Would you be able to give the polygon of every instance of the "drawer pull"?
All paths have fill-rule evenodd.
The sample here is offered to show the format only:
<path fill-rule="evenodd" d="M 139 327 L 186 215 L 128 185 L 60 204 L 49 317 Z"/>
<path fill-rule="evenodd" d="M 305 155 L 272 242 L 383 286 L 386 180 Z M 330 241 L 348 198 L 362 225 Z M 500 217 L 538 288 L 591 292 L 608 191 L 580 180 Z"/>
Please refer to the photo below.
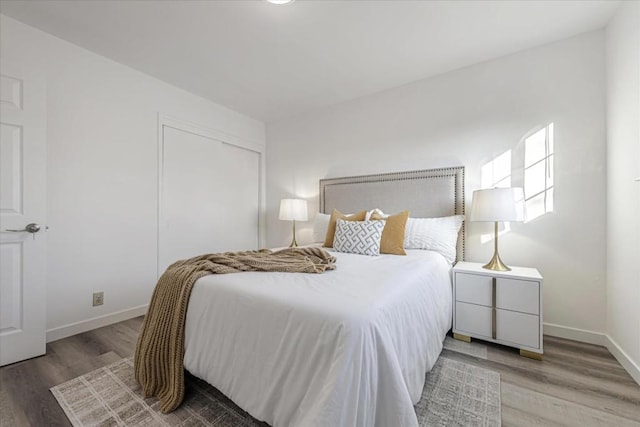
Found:
<path fill-rule="evenodd" d="M 492 278 L 492 339 L 496 339 L 497 335 L 496 330 L 496 297 L 496 277 Z"/>

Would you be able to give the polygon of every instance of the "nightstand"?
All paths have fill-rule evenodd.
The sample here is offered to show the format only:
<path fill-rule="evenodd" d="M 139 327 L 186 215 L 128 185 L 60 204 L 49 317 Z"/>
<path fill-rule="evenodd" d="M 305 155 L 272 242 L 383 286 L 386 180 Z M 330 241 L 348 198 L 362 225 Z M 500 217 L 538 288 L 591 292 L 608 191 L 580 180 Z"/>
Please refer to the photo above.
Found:
<path fill-rule="evenodd" d="M 454 338 L 465 341 L 470 341 L 471 337 L 518 348 L 521 356 L 542 360 L 543 354 L 543 304 L 542 300 L 543 290 L 543 278 L 535 268 L 513 267 L 511 271 L 496 271 L 484 269 L 481 263 L 459 262 L 453 269 L 453 328 Z"/>

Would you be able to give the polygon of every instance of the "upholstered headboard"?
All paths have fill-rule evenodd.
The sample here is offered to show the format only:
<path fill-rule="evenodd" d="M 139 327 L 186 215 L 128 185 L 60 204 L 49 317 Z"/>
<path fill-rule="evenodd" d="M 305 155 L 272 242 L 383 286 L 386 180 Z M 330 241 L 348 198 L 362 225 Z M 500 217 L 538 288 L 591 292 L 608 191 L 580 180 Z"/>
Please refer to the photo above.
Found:
<path fill-rule="evenodd" d="M 325 179 L 320 180 L 320 212 L 330 214 L 334 208 L 346 213 L 377 208 L 389 213 L 410 209 L 410 217 L 438 217 L 454 215 L 464 215 L 465 206 L 464 199 L 464 167 L 449 167 L 436 169 Z M 464 223 L 458 238 L 457 261 L 464 260 L 465 228 Z"/>

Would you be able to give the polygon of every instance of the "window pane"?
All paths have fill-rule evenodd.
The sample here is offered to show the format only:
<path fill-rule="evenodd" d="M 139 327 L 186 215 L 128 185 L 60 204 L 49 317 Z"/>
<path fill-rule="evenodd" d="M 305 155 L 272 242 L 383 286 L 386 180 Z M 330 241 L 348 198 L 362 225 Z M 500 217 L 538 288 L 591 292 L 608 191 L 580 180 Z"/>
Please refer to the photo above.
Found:
<path fill-rule="evenodd" d="M 525 139 L 525 168 L 536 162 L 546 157 L 546 128 L 544 128 L 529 137 Z"/>
<path fill-rule="evenodd" d="M 497 157 L 494 161 L 494 182 L 497 182 L 505 178 L 510 176 L 511 172 L 511 150 L 508 151 Z"/>
<path fill-rule="evenodd" d="M 484 189 L 488 188 L 492 188 L 494 183 L 493 174 L 493 160 L 483 166 L 481 170 L 481 188 Z"/>
<path fill-rule="evenodd" d="M 554 124 L 550 123 L 547 127 L 542 129 L 529 137 L 525 139 L 525 157 L 524 186 L 526 213 L 527 221 L 531 220 L 546 213 L 553 211 L 554 206 L 553 199 L 554 193 L 553 189 L 554 183 Z"/>
<path fill-rule="evenodd" d="M 554 208 L 554 202 L 553 204 L 554 196 L 553 198 L 554 194 L 553 188 L 551 188 L 546 191 L 547 196 L 546 199 L 546 213 L 553 212 Z"/>
<path fill-rule="evenodd" d="M 545 162 L 540 162 L 526 169 L 525 170 L 524 183 L 525 181 L 525 200 L 540 192 L 545 190 L 545 176 L 546 172 L 545 167 Z"/>
<path fill-rule="evenodd" d="M 503 188 L 507 188 L 511 187 L 511 177 L 509 176 L 499 181 L 494 184 L 493 187 Z"/>
<path fill-rule="evenodd" d="M 531 199 L 530 199 L 525 202 L 526 210 L 526 221 L 530 221 L 544 214 L 545 214 L 545 193 L 543 193 Z"/>

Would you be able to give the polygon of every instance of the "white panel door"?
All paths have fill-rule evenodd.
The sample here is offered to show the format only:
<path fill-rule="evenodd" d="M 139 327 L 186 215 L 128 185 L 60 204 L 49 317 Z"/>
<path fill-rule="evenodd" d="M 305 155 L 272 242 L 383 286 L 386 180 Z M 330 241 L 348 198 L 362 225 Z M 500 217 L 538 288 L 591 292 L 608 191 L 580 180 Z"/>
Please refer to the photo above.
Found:
<path fill-rule="evenodd" d="M 45 89 L 43 81 L 20 72 L 3 66 L 1 70 L 0 109 L 0 366 L 44 354 L 46 346 L 45 280 L 46 238 L 44 231 L 35 232 L 39 228 L 44 229 L 46 203 L 45 194 L 46 175 L 45 114 Z M 26 232 L 24 228 L 28 228 L 34 233 Z"/>
<path fill-rule="evenodd" d="M 223 142 L 214 138 L 162 125 L 161 158 L 160 231 L 159 240 L 159 275 L 174 261 L 207 253 L 257 249 L 259 232 L 260 162 L 260 153 Z"/>

